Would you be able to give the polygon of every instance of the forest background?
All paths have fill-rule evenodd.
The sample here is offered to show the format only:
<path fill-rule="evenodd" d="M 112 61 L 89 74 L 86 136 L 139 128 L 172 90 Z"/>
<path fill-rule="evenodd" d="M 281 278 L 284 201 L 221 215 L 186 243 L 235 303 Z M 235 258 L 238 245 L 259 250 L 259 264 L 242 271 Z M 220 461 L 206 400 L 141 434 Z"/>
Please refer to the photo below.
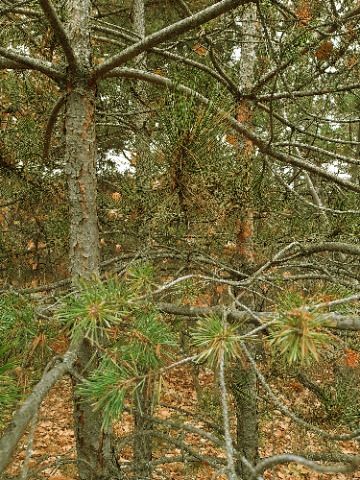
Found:
<path fill-rule="evenodd" d="M 0 1 L 0 93 L 1 107 L 0 156 L 1 293 L 0 306 L 0 404 L 1 408 L 0 471 L 5 479 L 64 476 L 65 466 L 76 462 L 70 478 L 92 479 L 209 478 L 247 479 L 274 478 L 357 478 L 360 462 L 357 452 L 359 435 L 359 254 L 360 131 L 359 106 L 359 4 L 356 0 L 323 1 L 293 0 L 149 1 L 45 0 L 12 2 Z M 72 392 L 72 455 L 34 455 L 38 428 L 47 416 L 40 406 L 59 379 L 64 392 Z M 165 404 L 172 387 L 176 393 L 169 404 Z M 286 442 L 278 442 L 279 430 L 285 432 Z M 187 395 L 195 400 L 185 409 Z"/>

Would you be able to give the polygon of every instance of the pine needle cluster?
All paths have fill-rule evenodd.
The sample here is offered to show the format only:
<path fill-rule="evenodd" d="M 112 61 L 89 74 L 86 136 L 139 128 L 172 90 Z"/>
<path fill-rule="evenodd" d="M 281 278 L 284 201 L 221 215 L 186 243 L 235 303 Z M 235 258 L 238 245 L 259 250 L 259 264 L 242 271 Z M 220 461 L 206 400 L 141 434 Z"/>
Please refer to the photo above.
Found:
<path fill-rule="evenodd" d="M 304 304 L 304 299 L 298 295 L 289 295 L 283 300 L 282 309 L 279 313 L 278 319 L 271 325 L 270 338 L 270 344 L 280 355 L 287 365 L 302 364 L 310 364 L 314 361 L 319 362 L 321 353 L 332 340 L 326 330 L 326 322 L 316 313 L 309 310 Z"/>
<path fill-rule="evenodd" d="M 126 398 L 130 399 L 136 390 L 141 389 L 147 377 L 156 377 L 161 369 L 172 356 L 172 350 L 176 343 L 175 336 L 151 301 L 144 300 L 153 282 L 153 270 L 151 265 L 139 263 L 132 266 L 121 281 L 114 279 L 104 282 L 97 281 L 81 285 L 81 290 L 69 296 L 59 310 L 57 316 L 69 326 L 72 336 L 76 338 L 85 337 L 98 348 L 98 354 L 101 359 L 98 367 L 87 380 L 83 381 L 78 388 L 79 393 L 92 403 L 94 409 L 103 411 L 103 427 L 107 428 L 123 411 Z"/>
<path fill-rule="evenodd" d="M 217 315 L 211 315 L 199 321 L 197 326 L 192 332 L 192 339 L 194 346 L 202 350 L 198 355 L 197 360 L 199 363 L 207 361 L 213 369 L 218 366 L 222 357 L 227 361 L 232 360 L 241 356 L 241 348 L 240 344 L 241 336 L 238 334 L 239 326 L 235 324 L 230 325 L 223 319 Z"/>

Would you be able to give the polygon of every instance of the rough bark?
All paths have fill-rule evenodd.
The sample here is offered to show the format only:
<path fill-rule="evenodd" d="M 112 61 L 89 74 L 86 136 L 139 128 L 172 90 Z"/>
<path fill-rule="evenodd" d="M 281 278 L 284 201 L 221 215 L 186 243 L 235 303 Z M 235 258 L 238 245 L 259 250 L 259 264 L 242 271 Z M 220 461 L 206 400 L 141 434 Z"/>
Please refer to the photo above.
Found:
<path fill-rule="evenodd" d="M 252 141 L 245 137 L 239 136 L 239 148 L 238 159 L 241 183 L 237 201 L 239 205 L 238 232 L 238 246 L 240 254 L 246 262 L 254 262 L 253 241 L 254 232 L 253 197 L 253 169 L 254 157 L 253 159 L 254 147 Z M 254 81 L 254 73 L 256 58 L 255 40 L 256 38 L 256 5 L 250 3 L 245 9 L 242 18 L 242 30 L 241 53 L 239 69 L 240 73 L 240 79 L 239 90 L 245 94 L 250 91 Z M 250 102 L 246 100 L 240 100 L 236 106 L 236 118 L 240 124 L 251 130 L 252 128 L 252 106 Z"/>
<path fill-rule="evenodd" d="M 88 278 L 99 274 L 99 263 L 100 265 L 98 222 L 96 206 L 96 167 L 95 120 L 94 116 L 95 108 L 95 90 L 86 86 L 86 79 L 75 78 L 66 103 L 65 123 L 66 133 L 66 160 L 67 164 L 70 207 L 70 269 L 72 278 Z"/>
<path fill-rule="evenodd" d="M 259 448 L 257 405 L 257 382 L 256 375 L 252 367 L 245 362 L 238 362 L 231 375 L 231 389 L 234 397 L 237 429 L 236 433 L 238 449 L 241 456 L 246 458 L 253 466 L 258 461 L 258 446 Z M 242 262 L 252 264 L 255 260 L 253 240 L 254 236 L 254 207 L 253 194 L 254 160 L 254 145 L 250 139 L 239 136 L 239 147 L 238 160 L 241 171 L 241 182 L 238 201 L 239 207 L 238 228 L 237 237 L 239 254 Z M 245 7 L 242 17 L 242 33 L 240 65 L 240 80 L 239 89 L 244 93 L 249 92 L 253 86 L 256 57 L 256 35 L 257 7 L 254 3 Z M 236 118 L 238 122 L 248 129 L 252 131 L 252 104 L 246 100 L 241 100 L 236 107 Z M 243 480 L 250 478 L 251 473 L 243 462 L 239 459 L 236 466 L 237 472 Z M 252 324 L 241 328 L 241 334 L 246 333 L 253 328 Z M 242 299 L 242 302 L 252 309 L 251 299 Z M 256 347 L 252 346 L 251 350 L 254 355 Z"/>
<path fill-rule="evenodd" d="M 259 445 L 258 430 L 257 399 L 257 388 L 256 373 L 246 362 L 242 363 L 238 362 L 232 369 L 231 376 L 231 388 L 235 404 L 236 424 L 236 433 L 238 453 L 243 457 L 245 457 L 251 465 L 255 465 L 258 460 L 258 449 Z M 251 472 L 239 458 L 236 467 L 237 472 L 241 479 L 246 480 L 251 478 Z"/>
<path fill-rule="evenodd" d="M 134 472 L 136 480 L 149 480 L 152 476 L 152 436 L 145 433 L 150 431 L 152 428 L 152 423 L 151 419 L 152 413 L 152 400 L 153 386 L 151 381 L 146 381 L 142 389 L 134 393 L 135 400 L 134 409 L 134 424 L 136 434 L 134 438 L 133 448 L 134 458 Z"/>
<path fill-rule="evenodd" d="M 90 0 L 68 0 L 67 5 L 68 22 L 67 31 L 76 59 L 77 69 L 69 71 L 67 87 L 67 98 L 65 108 L 65 134 L 66 150 L 65 154 L 67 167 L 70 211 L 70 269 L 72 282 L 76 283 L 79 279 L 90 279 L 99 275 L 100 265 L 98 224 L 96 198 L 97 191 L 96 176 L 95 102 L 96 96 L 96 86 L 89 83 L 90 59 L 90 14 L 91 4 Z M 76 387 L 78 380 L 74 377 L 74 417 L 78 467 L 79 475 L 82 480 L 109 479 L 113 474 L 111 435 L 102 429 L 102 416 L 100 411 L 94 412 L 90 404 L 77 396 Z M 97 365 L 97 358 L 95 349 L 85 338 L 80 345 L 76 370 L 86 378 Z"/>

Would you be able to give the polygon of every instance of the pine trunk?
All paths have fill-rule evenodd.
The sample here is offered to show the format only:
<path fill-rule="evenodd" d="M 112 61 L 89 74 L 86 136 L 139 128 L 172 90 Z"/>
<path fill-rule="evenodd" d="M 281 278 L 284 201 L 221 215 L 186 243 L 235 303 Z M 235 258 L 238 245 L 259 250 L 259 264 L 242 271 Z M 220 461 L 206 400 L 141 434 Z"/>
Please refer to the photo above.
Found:
<path fill-rule="evenodd" d="M 68 22 L 67 29 L 78 63 L 76 71 L 69 73 L 67 88 L 67 97 L 65 113 L 65 124 L 66 160 L 68 179 L 70 213 L 70 269 L 73 285 L 82 279 L 98 278 L 100 261 L 99 250 L 99 236 L 96 199 L 97 192 L 96 171 L 95 103 L 96 97 L 96 87 L 88 83 L 88 75 L 90 64 L 90 24 L 89 20 L 91 4 L 90 0 L 68 0 L 67 5 Z M 111 435 L 102 430 L 102 412 L 94 412 L 90 405 L 77 395 L 76 388 L 78 382 L 74 377 L 74 426 L 76 442 L 78 469 L 80 479 L 85 480 L 109 479 L 113 473 Z M 75 370 L 82 376 L 87 378 L 97 364 L 95 348 L 86 340 L 82 341 Z"/>
<path fill-rule="evenodd" d="M 246 458 L 251 464 L 255 464 L 258 459 L 258 426 L 257 403 L 257 386 L 256 375 L 250 364 L 239 362 L 233 370 L 231 377 L 231 385 L 235 406 L 237 430 L 237 443 L 240 454 Z M 239 196 L 238 241 L 238 249 L 241 262 L 246 265 L 254 262 L 254 247 L 253 243 L 254 231 L 253 181 L 254 173 L 254 150 L 252 142 L 244 138 L 239 138 L 239 151 L 238 160 L 241 171 L 241 182 Z M 241 81 L 239 87 L 242 92 L 248 93 L 254 83 L 256 58 L 257 8 L 256 4 L 246 5 L 242 18 L 241 27 L 242 32 L 240 65 Z M 236 111 L 237 120 L 248 128 L 252 129 L 252 107 L 247 101 L 241 101 L 237 104 Z M 236 466 L 237 473 L 244 480 L 252 477 L 243 462 L 239 459 Z M 242 297 L 241 302 L 251 308 L 253 307 L 251 298 Z M 251 346 L 250 350 L 254 355 L 256 347 Z"/>

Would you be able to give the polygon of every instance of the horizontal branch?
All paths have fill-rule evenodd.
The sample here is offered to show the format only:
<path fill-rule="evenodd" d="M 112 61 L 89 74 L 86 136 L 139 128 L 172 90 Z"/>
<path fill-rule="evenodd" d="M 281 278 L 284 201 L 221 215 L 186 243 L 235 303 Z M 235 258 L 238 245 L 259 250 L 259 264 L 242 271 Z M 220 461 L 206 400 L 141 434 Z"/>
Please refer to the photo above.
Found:
<path fill-rule="evenodd" d="M 21 70 L 26 70 L 29 68 L 23 64 L 4 58 L 1 58 L 0 56 L 0 68 L 1 70 L 5 69 L 18 70 L 23 71 Z"/>
<path fill-rule="evenodd" d="M 158 303 L 157 307 L 161 312 L 173 315 L 194 318 L 199 318 L 217 314 L 221 316 L 224 311 L 224 307 L 220 306 L 212 307 L 199 307 L 184 305 L 177 305 L 169 303 Z M 316 317 L 323 321 L 328 328 L 343 330 L 360 331 L 360 315 L 343 315 L 331 312 L 324 314 L 320 314 Z M 241 322 L 256 323 L 260 324 L 254 320 L 254 316 L 265 322 L 275 319 L 278 315 L 277 313 L 269 312 L 253 312 L 253 316 L 247 312 L 226 308 L 226 312 L 229 320 Z"/>
<path fill-rule="evenodd" d="M 65 77 L 62 72 L 53 67 L 51 63 L 44 60 L 37 59 L 32 57 L 20 54 L 15 51 L 1 47 L 0 47 L 0 62 L 6 59 L 16 63 L 17 70 L 22 65 L 24 70 L 24 67 L 30 70 L 38 71 L 55 80 L 61 80 Z M 6 66 L 3 68 L 10 68 L 12 67 Z M 3 60 L 1 57 L 5 57 Z"/>
<path fill-rule="evenodd" d="M 320 243 L 303 245 L 305 244 L 299 244 L 299 251 L 290 256 L 293 258 L 303 256 L 307 256 L 318 253 L 327 252 L 337 252 L 356 256 L 360 256 L 360 245 L 351 244 L 339 242 L 324 242 Z M 285 257 L 281 259 L 282 262 L 288 260 L 289 257 Z"/>
<path fill-rule="evenodd" d="M 42 401 L 48 392 L 52 387 L 74 364 L 77 357 L 74 349 L 70 349 L 63 357 L 62 361 L 45 373 L 32 392 L 12 418 L 11 422 L 0 439 L 0 476 L 10 462 L 17 445 L 27 426 L 40 407 Z"/>
<path fill-rule="evenodd" d="M 329 466 L 331 465 L 323 465 L 298 455 L 290 454 L 281 454 L 279 455 L 275 455 L 262 460 L 257 464 L 253 473 L 253 478 L 256 478 L 265 471 L 279 465 L 293 462 L 304 466 L 313 471 L 321 473 L 350 473 L 360 468 L 360 459 L 358 456 L 350 457 L 347 464 Z"/>
<path fill-rule="evenodd" d="M 240 123 L 231 115 L 227 112 L 214 107 L 214 109 L 224 120 L 229 126 L 249 140 L 258 147 L 260 152 L 287 165 L 292 165 L 303 169 L 326 179 L 350 190 L 360 193 L 360 186 L 333 174 L 302 158 L 292 156 L 280 151 L 273 149 L 270 144 L 260 138 Z M 141 80 L 165 87 L 192 97 L 201 103 L 210 106 L 212 101 L 198 92 L 184 85 L 177 83 L 166 77 L 161 76 L 135 69 L 127 68 L 121 68 L 112 70 L 106 77 L 118 77 Z"/>
<path fill-rule="evenodd" d="M 297 149 L 303 149 L 314 152 L 320 155 L 325 155 L 331 158 L 356 165 L 360 165 L 360 160 L 355 158 L 342 155 L 316 146 L 304 143 L 296 142 L 277 142 L 274 146 L 285 147 L 293 147 Z M 333 121 L 336 123 L 336 120 Z"/>
<path fill-rule="evenodd" d="M 258 95 L 254 94 L 244 95 L 244 98 L 254 99 L 260 101 L 270 101 L 282 99 L 288 99 L 318 96 L 343 92 L 360 89 L 360 83 L 353 83 L 355 84 L 345 85 L 340 87 L 334 88 L 326 88 L 318 90 L 302 91 L 296 91 L 280 92 Z"/>
<path fill-rule="evenodd" d="M 344 140 L 337 138 L 333 138 L 322 135 L 309 131 L 302 127 L 297 123 L 295 124 L 291 122 L 286 118 L 264 104 L 258 102 L 257 106 L 270 115 L 278 120 L 284 125 L 288 127 L 293 131 L 301 134 L 307 136 L 311 136 L 312 138 L 336 144 L 345 145 L 351 145 L 356 146 L 360 145 L 360 141 L 350 140 Z"/>
<path fill-rule="evenodd" d="M 200 11 L 191 16 L 181 20 L 154 33 L 146 37 L 142 40 L 127 48 L 118 55 L 111 58 L 96 69 L 93 73 L 93 80 L 104 76 L 113 69 L 122 65 L 126 62 L 136 57 L 143 52 L 177 35 L 182 34 L 207 22 L 241 5 L 252 3 L 252 0 L 221 0 L 213 5 Z"/>

